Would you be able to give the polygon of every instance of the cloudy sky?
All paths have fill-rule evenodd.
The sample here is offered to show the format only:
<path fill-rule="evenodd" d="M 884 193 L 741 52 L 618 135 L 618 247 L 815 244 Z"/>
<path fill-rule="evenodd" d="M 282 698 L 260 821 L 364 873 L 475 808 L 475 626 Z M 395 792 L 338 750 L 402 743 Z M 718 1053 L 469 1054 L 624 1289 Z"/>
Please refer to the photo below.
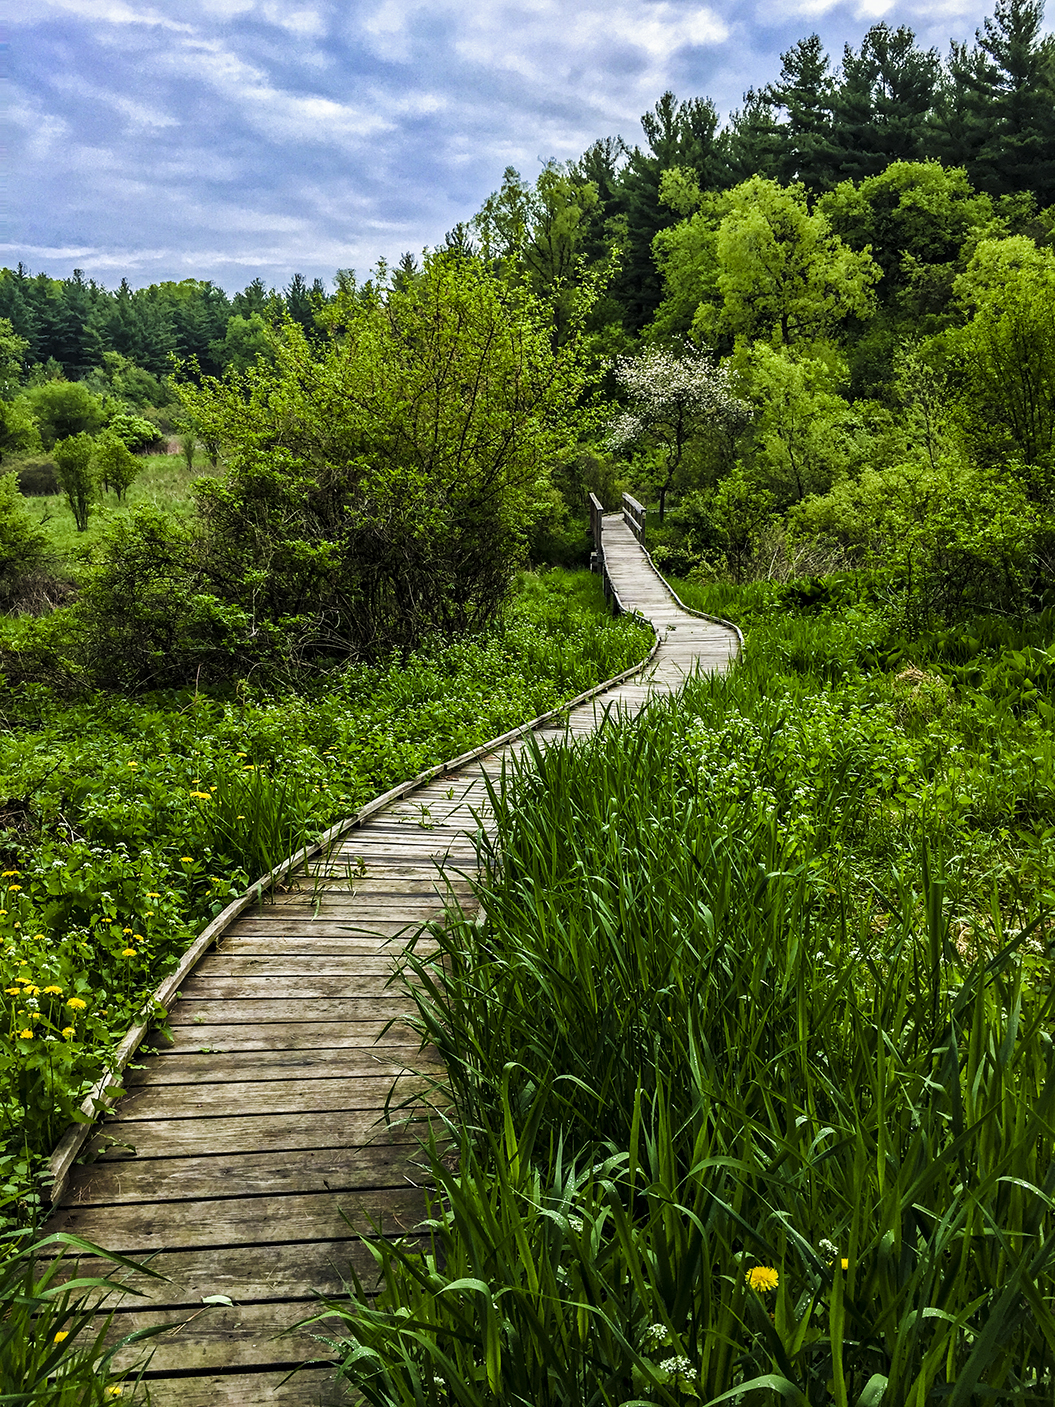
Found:
<path fill-rule="evenodd" d="M 7 157 L 0 262 L 65 277 L 77 266 L 111 287 L 126 276 L 135 287 L 162 278 L 208 277 L 233 291 L 257 276 L 281 287 L 295 270 L 329 280 L 338 266 L 367 270 L 376 259 L 438 243 L 455 223 L 471 216 L 510 164 L 532 178 L 546 158 L 575 159 L 596 137 L 619 134 L 632 143 L 640 139 L 639 115 L 668 87 L 680 97 L 710 95 L 724 114 L 738 105 L 744 88 L 776 78 L 781 50 L 816 29 L 836 56 L 878 19 L 909 26 L 945 54 L 950 37 L 968 39 L 991 7 L 982 0 L 715 0 L 711 6 L 671 0 L 216 0 L 22 0 L 9 25 Z"/>

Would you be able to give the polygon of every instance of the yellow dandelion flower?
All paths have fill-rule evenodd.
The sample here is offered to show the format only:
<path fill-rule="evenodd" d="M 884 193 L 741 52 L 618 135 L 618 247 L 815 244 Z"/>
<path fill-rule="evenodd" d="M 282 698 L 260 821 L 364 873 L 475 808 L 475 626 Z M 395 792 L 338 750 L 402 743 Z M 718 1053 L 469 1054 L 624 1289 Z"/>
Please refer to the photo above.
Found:
<path fill-rule="evenodd" d="M 6 916 L 8 911 L 4 908 L 0 908 L 0 916 Z"/>
<path fill-rule="evenodd" d="M 33 997 L 39 995 L 41 989 L 35 985 L 27 985 L 24 989 L 22 995 Z"/>
<path fill-rule="evenodd" d="M 55 996 L 62 995 L 64 990 L 62 987 L 55 985 L 48 985 L 43 989 L 45 994 Z"/>
<path fill-rule="evenodd" d="M 133 957 L 137 955 L 137 949 L 129 947 L 123 950 L 121 955 L 124 957 Z"/>
<path fill-rule="evenodd" d="M 21 987 L 9 987 L 11 988 L 5 989 L 5 993 L 9 995 L 21 995 Z"/>
<path fill-rule="evenodd" d="M 748 1270 L 746 1276 L 748 1285 L 753 1289 L 761 1293 L 776 1289 L 779 1282 L 779 1276 L 776 1269 L 765 1266 L 755 1266 Z"/>
<path fill-rule="evenodd" d="M 129 927 L 125 927 L 122 931 L 124 935 L 131 935 L 134 931 Z"/>
<path fill-rule="evenodd" d="M 211 799 L 210 793 L 198 790 L 192 790 L 189 794 L 192 798 L 199 799 Z"/>
<path fill-rule="evenodd" d="M 22 885 L 13 884 L 8 886 L 8 892 L 18 892 L 22 889 Z"/>
<path fill-rule="evenodd" d="M 135 769 L 140 765 L 135 761 L 129 761 L 127 764 L 128 768 Z"/>
<path fill-rule="evenodd" d="M 236 819 L 240 820 L 241 819 L 245 819 L 245 815 L 240 814 L 236 816 Z"/>
<path fill-rule="evenodd" d="M 0 872 L 0 878 L 8 878 L 15 877 L 19 874 L 18 870 L 13 869 Z"/>
<path fill-rule="evenodd" d="M 155 899 L 161 897 L 160 892 L 150 891 L 147 895 L 148 898 Z"/>
<path fill-rule="evenodd" d="M 45 934 L 38 934 L 34 936 L 33 941 L 44 941 Z"/>
<path fill-rule="evenodd" d="M 181 857 L 181 863 L 193 863 L 193 857 L 183 856 L 185 857 Z"/>
<path fill-rule="evenodd" d="M 849 1262 L 848 1258 L 842 1258 L 840 1264 L 841 1262 L 841 1269 L 844 1271 L 848 1271 L 849 1267 Z"/>
<path fill-rule="evenodd" d="M 66 1004 L 67 1008 L 74 1010 L 83 1010 L 87 1008 L 87 1004 L 84 1000 L 74 997 L 67 1000 Z"/>
<path fill-rule="evenodd" d="M 54 1336 L 53 1341 L 56 1343 L 62 1343 L 68 1336 L 68 1331 L 59 1331 Z"/>
<path fill-rule="evenodd" d="M 32 1030 L 27 1028 L 22 1030 L 18 1033 L 19 1039 L 26 1040 L 31 1040 L 34 1038 L 34 1034 Z"/>
<path fill-rule="evenodd" d="M 69 1040 L 75 1037 L 76 1031 L 74 1027 L 67 1027 L 62 1030 L 61 1034 L 65 1039 Z"/>
<path fill-rule="evenodd" d="M 143 942 L 143 935 L 133 933 L 132 937 L 134 941 Z"/>
<path fill-rule="evenodd" d="M 123 1387 L 120 1385 L 112 1385 L 105 1389 L 106 1395 L 112 1398 L 116 1398 L 123 1395 Z"/>

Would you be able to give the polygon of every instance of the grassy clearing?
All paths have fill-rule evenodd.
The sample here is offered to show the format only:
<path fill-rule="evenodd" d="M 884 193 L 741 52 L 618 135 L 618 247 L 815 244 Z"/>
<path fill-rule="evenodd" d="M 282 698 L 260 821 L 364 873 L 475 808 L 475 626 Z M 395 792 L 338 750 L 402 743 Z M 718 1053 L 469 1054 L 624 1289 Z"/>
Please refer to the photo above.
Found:
<path fill-rule="evenodd" d="M 788 595 L 757 588 L 692 602 L 747 623 L 748 657 L 728 680 L 694 680 L 681 697 L 570 748 L 554 748 L 513 766 L 499 787 L 498 828 L 479 895 L 487 921 L 439 931 L 440 956 L 419 959 L 421 1027 L 446 1057 L 459 1118 L 460 1166 L 434 1160 L 433 1248 L 427 1253 L 378 1239 L 375 1251 L 387 1284 L 381 1298 L 335 1302 L 318 1321 L 345 1345 L 345 1377 L 373 1403 L 540 1407 L 689 1402 L 857 1407 L 1050 1401 L 1055 1390 L 1055 1084 L 1050 912 L 1055 903 L 1055 783 L 1050 656 L 1038 643 L 1052 623 L 1007 628 L 988 621 L 919 646 L 960 664 L 905 663 L 897 630 L 866 605 L 790 612 Z"/>
<path fill-rule="evenodd" d="M 84 556 L 100 539 L 113 518 L 140 504 L 150 504 L 180 519 L 189 517 L 193 510 L 190 488 L 195 480 L 216 473 L 205 458 L 199 454 L 192 470 L 188 468 L 182 456 L 176 455 L 143 455 L 143 470 L 128 490 L 124 504 L 119 503 L 113 493 L 107 493 L 93 506 L 86 531 L 82 533 L 77 531 L 72 511 L 64 494 L 33 496 L 25 500 L 31 517 L 46 530 L 53 550 L 62 561 L 75 569 Z"/>
<path fill-rule="evenodd" d="M 430 646 L 408 660 L 345 668 L 278 698 L 247 682 L 224 696 L 189 691 L 134 699 L 103 695 L 65 706 L 39 685 L 6 690 L 0 702 L 6 726 L 0 736 L 0 968 L 4 1020 L 0 1024 L 0 1192 L 21 1197 L 36 1157 L 46 1154 L 145 997 L 171 967 L 205 920 L 306 839 L 391 785 L 520 723 L 644 657 L 652 635 L 640 622 L 606 617 L 598 579 L 587 573 L 526 576 L 500 625 L 485 636 Z M 32 1198 L 22 1196 L 17 1215 L 32 1213 Z"/>

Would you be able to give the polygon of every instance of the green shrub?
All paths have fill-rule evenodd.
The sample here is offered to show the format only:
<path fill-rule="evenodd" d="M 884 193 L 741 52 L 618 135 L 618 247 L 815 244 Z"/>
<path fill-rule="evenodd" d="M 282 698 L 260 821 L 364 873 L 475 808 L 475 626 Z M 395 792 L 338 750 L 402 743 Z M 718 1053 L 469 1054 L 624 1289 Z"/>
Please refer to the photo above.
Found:
<path fill-rule="evenodd" d="M 46 536 L 37 524 L 30 518 L 19 490 L 15 473 L 0 475 L 0 609 L 10 609 L 24 590 L 27 577 L 42 566 L 48 555 L 48 544 Z"/>
<path fill-rule="evenodd" d="M 30 387 L 25 393 L 25 399 L 37 421 L 43 446 L 50 451 L 57 441 L 83 434 L 92 435 L 101 428 L 106 418 L 103 403 L 100 397 L 94 395 L 81 383 L 57 379 Z"/>
<path fill-rule="evenodd" d="M 135 456 L 111 427 L 96 443 L 93 456 L 92 466 L 104 490 L 114 490 L 119 502 L 123 500 L 128 489 L 143 469 L 143 461 Z"/>

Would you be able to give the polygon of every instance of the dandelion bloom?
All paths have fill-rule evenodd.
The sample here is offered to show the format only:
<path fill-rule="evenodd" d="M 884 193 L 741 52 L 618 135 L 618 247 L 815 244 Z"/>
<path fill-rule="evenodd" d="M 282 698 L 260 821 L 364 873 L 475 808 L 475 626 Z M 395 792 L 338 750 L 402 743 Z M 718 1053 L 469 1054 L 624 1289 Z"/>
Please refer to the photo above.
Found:
<path fill-rule="evenodd" d="M 121 1385 L 112 1385 L 105 1389 L 106 1395 L 112 1398 L 116 1398 L 123 1395 L 123 1389 Z"/>
<path fill-rule="evenodd" d="M 74 1027 L 63 1028 L 61 1033 L 64 1038 L 69 1040 L 76 1036 L 76 1031 Z"/>
<path fill-rule="evenodd" d="M 746 1276 L 748 1285 L 756 1291 L 763 1292 L 774 1290 L 779 1282 L 779 1276 L 776 1269 L 764 1266 L 756 1266 L 749 1269 Z"/>
<path fill-rule="evenodd" d="M 189 794 L 192 798 L 199 799 L 211 799 L 210 793 L 197 790 L 192 790 Z"/>
<path fill-rule="evenodd" d="M 147 893 L 147 897 L 154 899 L 161 897 L 161 892 L 151 891 Z"/>
<path fill-rule="evenodd" d="M 128 767 L 134 769 L 138 767 L 138 762 L 134 761 L 129 761 L 127 764 Z"/>
<path fill-rule="evenodd" d="M 34 1034 L 32 1030 L 27 1028 L 18 1033 L 19 1039 L 26 1040 L 31 1040 L 34 1038 Z"/>
<path fill-rule="evenodd" d="M 126 958 L 137 956 L 137 949 L 129 947 L 123 950 L 121 955 Z"/>
<path fill-rule="evenodd" d="M 193 857 L 183 856 L 185 857 L 181 857 L 181 863 L 193 863 Z"/>
<path fill-rule="evenodd" d="M 39 995 L 41 989 L 35 985 L 26 985 L 21 995 L 33 997 Z"/>
<path fill-rule="evenodd" d="M 86 1009 L 87 1003 L 79 998 L 75 997 L 70 999 L 66 1002 L 66 1006 L 70 1009 L 77 1010 L 82 1010 Z"/>
<path fill-rule="evenodd" d="M 841 1258 L 841 1269 L 844 1271 L 848 1271 L 849 1267 L 849 1262 L 848 1258 Z"/>
<path fill-rule="evenodd" d="M 57 1343 L 62 1343 L 68 1336 L 68 1331 L 59 1331 L 54 1336 L 53 1342 Z"/>
<path fill-rule="evenodd" d="M 10 878 L 18 875 L 19 871 L 11 869 L 13 870 L 7 870 L 0 873 L 0 878 Z"/>
<path fill-rule="evenodd" d="M 143 935 L 133 933 L 132 937 L 134 941 L 143 942 Z"/>
<path fill-rule="evenodd" d="M 15 884 L 13 884 L 8 886 L 8 892 L 17 892 L 21 890 L 23 886 Z"/>
<path fill-rule="evenodd" d="M 48 985 L 43 989 L 45 994 L 50 995 L 62 995 L 64 990 L 62 987 L 55 985 Z"/>
<path fill-rule="evenodd" d="M 21 995 L 22 988 L 18 987 L 11 987 L 4 990 L 7 995 Z"/>
<path fill-rule="evenodd" d="M 33 941 L 44 941 L 45 934 L 38 934 L 34 936 Z"/>

